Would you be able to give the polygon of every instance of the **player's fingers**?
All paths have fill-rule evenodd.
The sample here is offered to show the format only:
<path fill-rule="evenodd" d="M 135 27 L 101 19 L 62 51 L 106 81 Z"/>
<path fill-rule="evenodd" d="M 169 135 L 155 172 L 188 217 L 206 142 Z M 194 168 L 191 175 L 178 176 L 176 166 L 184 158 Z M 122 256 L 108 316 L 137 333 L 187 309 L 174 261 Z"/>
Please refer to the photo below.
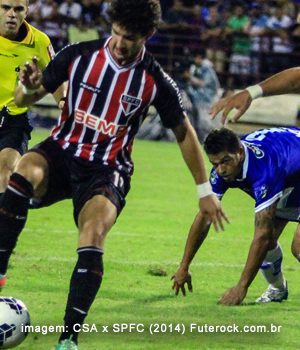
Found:
<path fill-rule="evenodd" d="M 243 114 L 245 111 L 244 109 L 240 108 L 238 109 L 234 109 L 234 112 L 232 113 L 232 117 L 230 118 L 232 122 L 236 122 Z"/>
<path fill-rule="evenodd" d="M 29 75 L 33 73 L 33 69 L 30 63 L 31 62 L 26 62 L 24 65 L 24 71 Z"/>
<path fill-rule="evenodd" d="M 222 216 L 220 211 L 218 211 L 217 214 L 216 218 L 217 220 L 218 226 L 220 229 L 220 230 L 224 231 L 223 217 Z"/>
<path fill-rule="evenodd" d="M 183 286 L 182 284 L 181 289 L 183 296 L 186 296 L 186 291 L 184 285 Z"/>
<path fill-rule="evenodd" d="M 211 216 L 211 220 L 213 225 L 216 232 L 219 232 L 219 223 L 217 218 L 214 214 L 214 216 Z"/>
<path fill-rule="evenodd" d="M 220 210 L 220 214 L 224 220 L 225 220 L 227 224 L 230 224 L 230 221 L 225 212 L 221 209 Z"/>
<path fill-rule="evenodd" d="M 226 295 L 225 294 L 221 296 L 218 301 L 218 304 L 224 304 L 224 301 L 226 304 Z"/>
<path fill-rule="evenodd" d="M 187 283 L 189 292 L 193 292 L 193 289 L 191 280 L 190 279 Z"/>
<path fill-rule="evenodd" d="M 38 59 L 35 55 L 32 59 L 33 66 L 37 69 L 38 65 Z"/>
<path fill-rule="evenodd" d="M 226 120 L 227 119 L 229 114 L 232 110 L 234 107 L 230 105 L 227 105 L 223 110 L 222 117 L 221 115 L 221 120 L 222 124 L 224 124 Z"/>
<path fill-rule="evenodd" d="M 223 101 L 222 100 L 218 102 L 210 108 L 209 112 L 211 119 L 214 119 L 219 112 L 223 109 L 224 105 Z"/>
<path fill-rule="evenodd" d="M 174 290 L 176 286 L 177 283 L 176 282 L 175 280 L 172 286 L 173 291 Z"/>

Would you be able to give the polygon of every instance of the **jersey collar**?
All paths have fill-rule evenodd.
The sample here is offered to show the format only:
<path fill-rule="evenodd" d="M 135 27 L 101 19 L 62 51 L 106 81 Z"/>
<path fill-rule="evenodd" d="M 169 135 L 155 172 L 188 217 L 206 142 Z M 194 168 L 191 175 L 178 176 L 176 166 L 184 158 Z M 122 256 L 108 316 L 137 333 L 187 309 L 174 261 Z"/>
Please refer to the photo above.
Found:
<path fill-rule="evenodd" d="M 27 34 L 26 34 L 25 38 L 21 41 L 17 41 L 8 39 L 4 37 L 2 37 L 2 40 L 6 40 L 10 42 L 17 43 L 25 44 L 26 45 L 30 45 L 34 44 L 34 35 L 31 26 L 24 20 L 22 24 L 23 25 L 25 25 Z"/>
<path fill-rule="evenodd" d="M 140 62 L 143 60 L 145 53 L 145 46 L 141 51 L 141 52 L 136 59 L 132 62 L 126 65 L 120 65 L 116 62 L 111 53 L 109 49 L 108 45 L 111 39 L 111 35 L 106 41 L 104 45 L 104 48 L 106 56 L 109 61 L 114 69 L 117 70 L 125 70 L 133 68 Z"/>
<path fill-rule="evenodd" d="M 242 145 L 244 149 L 245 158 L 243 162 L 242 175 L 242 177 L 235 180 L 237 181 L 241 181 L 245 180 L 248 172 L 249 160 L 249 151 L 245 144 L 241 141 Z"/>
<path fill-rule="evenodd" d="M 24 38 L 22 42 L 23 44 L 32 45 L 34 41 L 34 37 L 32 29 L 30 25 L 24 20 L 24 22 L 23 22 L 25 25 L 27 30 L 27 34 L 25 38 Z"/>

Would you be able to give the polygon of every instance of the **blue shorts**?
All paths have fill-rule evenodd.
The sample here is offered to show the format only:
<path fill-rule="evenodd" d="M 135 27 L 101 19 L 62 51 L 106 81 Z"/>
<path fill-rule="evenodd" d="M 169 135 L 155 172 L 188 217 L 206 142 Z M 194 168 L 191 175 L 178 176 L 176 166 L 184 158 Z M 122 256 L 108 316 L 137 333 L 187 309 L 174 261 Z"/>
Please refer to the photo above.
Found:
<path fill-rule="evenodd" d="M 282 219 L 284 219 L 288 221 L 300 222 L 300 183 L 295 183 L 297 184 L 293 187 L 289 187 L 284 190 L 283 193 L 282 197 L 279 199 L 276 210 L 276 217 Z"/>

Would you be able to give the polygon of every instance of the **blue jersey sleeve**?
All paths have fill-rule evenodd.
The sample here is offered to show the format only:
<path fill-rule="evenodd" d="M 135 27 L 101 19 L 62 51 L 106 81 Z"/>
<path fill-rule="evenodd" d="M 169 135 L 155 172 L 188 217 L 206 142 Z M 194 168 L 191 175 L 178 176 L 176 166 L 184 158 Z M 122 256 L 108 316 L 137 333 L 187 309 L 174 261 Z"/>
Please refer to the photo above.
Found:
<path fill-rule="evenodd" d="M 211 182 L 213 192 L 215 193 L 217 197 L 221 200 L 223 196 L 229 187 L 228 186 L 224 180 L 220 177 L 219 177 L 214 168 L 211 170 L 210 177 L 210 184 Z"/>
<path fill-rule="evenodd" d="M 267 168 L 264 175 L 257 181 L 253 185 L 253 193 L 255 200 L 255 212 L 258 212 L 266 208 L 271 205 L 275 202 L 281 197 L 283 189 L 285 188 L 285 183 L 282 174 L 275 171 L 271 172 Z"/>

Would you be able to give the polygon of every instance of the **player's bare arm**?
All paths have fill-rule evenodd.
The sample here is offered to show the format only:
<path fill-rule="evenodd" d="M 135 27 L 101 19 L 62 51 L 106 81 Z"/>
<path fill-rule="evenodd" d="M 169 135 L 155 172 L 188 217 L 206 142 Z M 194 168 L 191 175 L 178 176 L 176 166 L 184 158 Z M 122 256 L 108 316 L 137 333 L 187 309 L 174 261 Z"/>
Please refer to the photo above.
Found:
<path fill-rule="evenodd" d="M 208 179 L 204 165 L 204 161 L 198 140 L 194 130 L 187 117 L 186 117 L 184 122 L 173 130 L 185 161 L 197 185 L 208 183 Z M 216 196 L 211 191 L 208 195 L 201 197 L 199 201 L 199 205 L 203 214 L 208 215 L 216 230 L 224 229 L 224 221 L 229 222 L 221 207 L 220 203 Z"/>
<path fill-rule="evenodd" d="M 63 83 L 53 94 L 53 96 L 55 100 L 57 103 L 58 108 L 61 110 L 63 109 L 65 102 L 66 95 L 67 89 L 67 83 Z"/>
<path fill-rule="evenodd" d="M 223 124 L 230 114 L 231 121 L 235 122 L 243 115 L 250 106 L 253 99 L 262 96 L 269 96 L 292 93 L 300 93 L 300 67 L 295 67 L 283 71 L 276 74 L 256 85 L 251 86 L 232 96 L 222 99 L 212 106 L 210 113 L 212 118 L 215 118 L 218 113 L 222 112 L 221 121 L 222 119 Z"/>
<path fill-rule="evenodd" d="M 233 111 L 230 115 L 230 120 L 233 122 L 237 121 L 246 111 L 251 105 L 252 99 L 250 95 L 247 90 L 243 90 L 232 96 L 229 96 L 220 100 L 214 104 L 211 108 L 210 113 L 213 120 L 218 113 L 222 111 L 221 122 L 224 124 L 229 115 L 230 112 Z"/>
<path fill-rule="evenodd" d="M 27 62 L 21 70 L 19 75 L 20 83 L 15 92 L 14 96 L 16 105 L 20 107 L 27 106 L 31 105 L 46 95 L 47 93 L 42 84 L 42 72 L 39 68 L 37 62 L 38 62 L 36 57 L 34 57 L 31 62 Z"/>
<path fill-rule="evenodd" d="M 191 275 L 189 272 L 189 266 L 198 250 L 201 246 L 207 236 L 210 226 L 209 219 L 200 212 L 199 212 L 196 217 L 190 229 L 185 248 L 183 257 L 180 265 L 177 271 L 172 277 L 174 281 L 172 289 L 174 289 L 177 296 L 180 290 L 184 296 L 186 295 L 185 284 L 187 284 L 188 290 L 192 293 L 192 280 Z"/>
<path fill-rule="evenodd" d="M 219 301 L 220 304 L 229 305 L 240 305 L 246 296 L 248 289 L 258 272 L 267 252 L 276 239 L 273 234 L 276 207 L 277 203 L 275 203 L 265 209 L 255 214 L 255 230 L 254 237 L 250 246 L 247 260 L 239 281 L 237 285 L 225 292 Z"/>

